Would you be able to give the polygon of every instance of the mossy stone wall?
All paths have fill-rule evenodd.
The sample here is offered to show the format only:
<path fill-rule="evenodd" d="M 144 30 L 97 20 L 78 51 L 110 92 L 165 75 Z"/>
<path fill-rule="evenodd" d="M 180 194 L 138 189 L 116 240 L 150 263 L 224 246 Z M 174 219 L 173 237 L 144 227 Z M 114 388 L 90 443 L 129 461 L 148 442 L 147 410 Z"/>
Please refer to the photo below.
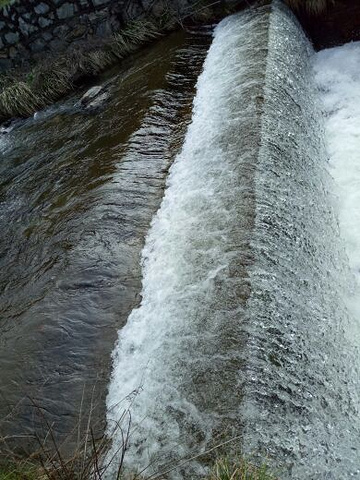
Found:
<path fill-rule="evenodd" d="M 160 16 L 165 14 L 167 10 L 176 11 L 184 11 L 190 7 L 189 0 L 18 0 L 0 10 L 0 71 L 15 66 L 26 64 L 31 60 L 52 52 L 60 53 L 64 51 L 71 45 L 93 41 L 100 37 L 106 37 L 118 31 L 131 20 L 150 15 Z"/>

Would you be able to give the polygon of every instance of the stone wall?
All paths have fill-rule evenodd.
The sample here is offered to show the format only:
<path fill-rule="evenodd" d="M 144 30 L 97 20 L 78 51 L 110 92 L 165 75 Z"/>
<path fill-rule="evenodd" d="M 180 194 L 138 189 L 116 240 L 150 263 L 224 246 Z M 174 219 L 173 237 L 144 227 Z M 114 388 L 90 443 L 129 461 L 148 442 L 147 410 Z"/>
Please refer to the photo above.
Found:
<path fill-rule="evenodd" d="M 53 51 L 58 53 L 66 50 L 69 45 L 74 45 L 79 42 L 87 42 L 91 39 L 108 36 L 119 30 L 131 20 L 147 15 L 151 12 L 158 16 L 167 8 L 186 8 L 187 4 L 186 0 L 177 1 L 171 6 L 171 0 L 18 0 L 12 4 L 0 10 L 0 71 L 16 65 L 26 65 L 29 60 Z"/>

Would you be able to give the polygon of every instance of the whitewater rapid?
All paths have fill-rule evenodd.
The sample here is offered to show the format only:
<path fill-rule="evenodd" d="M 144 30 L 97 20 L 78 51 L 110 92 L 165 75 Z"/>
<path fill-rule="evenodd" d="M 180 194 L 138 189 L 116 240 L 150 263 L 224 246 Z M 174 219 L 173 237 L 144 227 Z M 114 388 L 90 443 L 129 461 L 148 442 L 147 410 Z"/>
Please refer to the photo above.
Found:
<path fill-rule="evenodd" d="M 329 155 L 329 171 L 335 181 L 341 233 L 345 243 L 347 255 L 350 263 L 351 271 L 360 289 L 360 163 L 359 159 L 360 145 L 360 42 L 354 42 L 342 46 L 321 51 L 317 53 L 314 59 L 315 78 L 319 89 L 320 99 L 324 114 L 326 139 Z"/>
<path fill-rule="evenodd" d="M 142 255 L 143 284 L 141 305 L 132 312 L 121 332 L 113 354 L 113 371 L 107 400 L 109 432 L 113 437 L 113 455 L 124 440 L 118 429 L 113 433 L 112 428 L 127 408 L 131 411 L 130 442 L 124 461 L 130 470 L 161 471 L 180 463 L 178 468 L 165 475 L 170 478 L 198 478 L 204 474 L 209 458 L 205 456 L 186 463 L 182 461 L 232 439 L 224 451 L 239 451 L 266 459 L 281 472 L 281 478 L 331 479 L 348 478 L 358 474 L 359 443 L 358 354 L 348 337 L 354 323 L 346 305 L 349 277 L 346 255 L 342 246 L 331 195 L 333 184 L 327 170 L 327 157 L 312 68 L 313 50 L 294 17 L 277 1 L 270 6 L 253 9 L 227 18 L 218 25 L 198 82 L 192 117 L 182 150 L 171 167 L 162 204 L 152 223 Z"/>

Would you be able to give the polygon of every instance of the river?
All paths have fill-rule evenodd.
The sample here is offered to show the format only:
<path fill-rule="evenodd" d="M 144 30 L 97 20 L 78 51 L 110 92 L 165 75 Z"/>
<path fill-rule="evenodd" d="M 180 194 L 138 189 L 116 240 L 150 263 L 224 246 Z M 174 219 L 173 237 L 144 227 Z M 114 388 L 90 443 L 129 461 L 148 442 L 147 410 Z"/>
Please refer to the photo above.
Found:
<path fill-rule="evenodd" d="M 232 15 L 215 26 L 170 35 L 130 59 L 101 79 L 111 94 L 109 103 L 95 113 L 73 108 L 80 93 L 29 120 L 1 138 L 0 186 L 1 262 L 0 389 L 0 430 L 16 448 L 31 449 L 50 423 L 57 439 L 70 451 L 88 418 L 114 441 L 108 459 L 116 455 L 130 429 L 125 468 L 175 480 L 204 478 L 215 454 L 246 454 L 259 463 L 265 459 L 281 479 L 339 480 L 360 477 L 359 320 L 358 228 L 356 221 L 358 175 L 356 163 L 358 115 L 351 105 L 358 105 L 357 46 L 345 46 L 340 52 L 316 54 L 296 19 L 280 1 Z M 116 461 L 107 476 L 115 479 Z"/>
<path fill-rule="evenodd" d="M 0 139 L 0 217 L 1 227 L 0 370 L 0 429 L 8 444 L 31 451 L 36 447 L 35 433 L 42 438 L 51 424 L 58 443 L 71 450 L 78 432 L 78 423 L 86 425 L 91 410 L 93 427 L 102 429 L 105 419 L 105 399 L 110 368 L 110 355 L 118 329 L 124 325 L 131 309 L 139 302 L 141 286 L 140 254 L 149 224 L 161 201 L 167 171 L 179 147 L 191 116 L 191 102 L 195 91 L 194 86 L 211 38 L 210 30 L 205 27 L 192 32 L 174 33 L 127 60 L 103 78 L 103 83 L 110 92 L 110 102 L 93 114 L 73 107 L 82 92 L 37 115 Z"/>

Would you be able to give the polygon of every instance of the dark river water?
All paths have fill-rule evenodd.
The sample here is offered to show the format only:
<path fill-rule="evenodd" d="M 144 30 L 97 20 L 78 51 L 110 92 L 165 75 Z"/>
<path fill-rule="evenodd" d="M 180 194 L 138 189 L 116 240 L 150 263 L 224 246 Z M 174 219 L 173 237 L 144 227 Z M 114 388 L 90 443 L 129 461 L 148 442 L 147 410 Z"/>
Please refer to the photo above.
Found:
<path fill-rule="evenodd" d="M 111 92 L 110 101 L 99 111 L 90 113 L 73 108 L 78 96 L 69 99 L 27 121 L 19 128 L 0 138 L 0 365 L 0 433 L 7 438 L 5 444 L 33 450 L 35 443 L 34 432 L 42 436 L 50 423 L 59 441 L 66 440 L 71 447 L 72 432 L 78 423 L 86 423 L 91 408 L 94 423 L 102 427 L 105 417 L 104 403 L 109 379 L 110 357 L 118 329 L 125 324 L 128 314 L 140 301 L 141 282 L 140 255 L 151 219 L 160 204 L 168 169 L 181 144 L 191 116 L 191 103 L 195 92 L 194 87 L 211 39 L 211 29 L 203 28 L 196 31 L 172 34 L 129 59 L 101 80 Z"/>

